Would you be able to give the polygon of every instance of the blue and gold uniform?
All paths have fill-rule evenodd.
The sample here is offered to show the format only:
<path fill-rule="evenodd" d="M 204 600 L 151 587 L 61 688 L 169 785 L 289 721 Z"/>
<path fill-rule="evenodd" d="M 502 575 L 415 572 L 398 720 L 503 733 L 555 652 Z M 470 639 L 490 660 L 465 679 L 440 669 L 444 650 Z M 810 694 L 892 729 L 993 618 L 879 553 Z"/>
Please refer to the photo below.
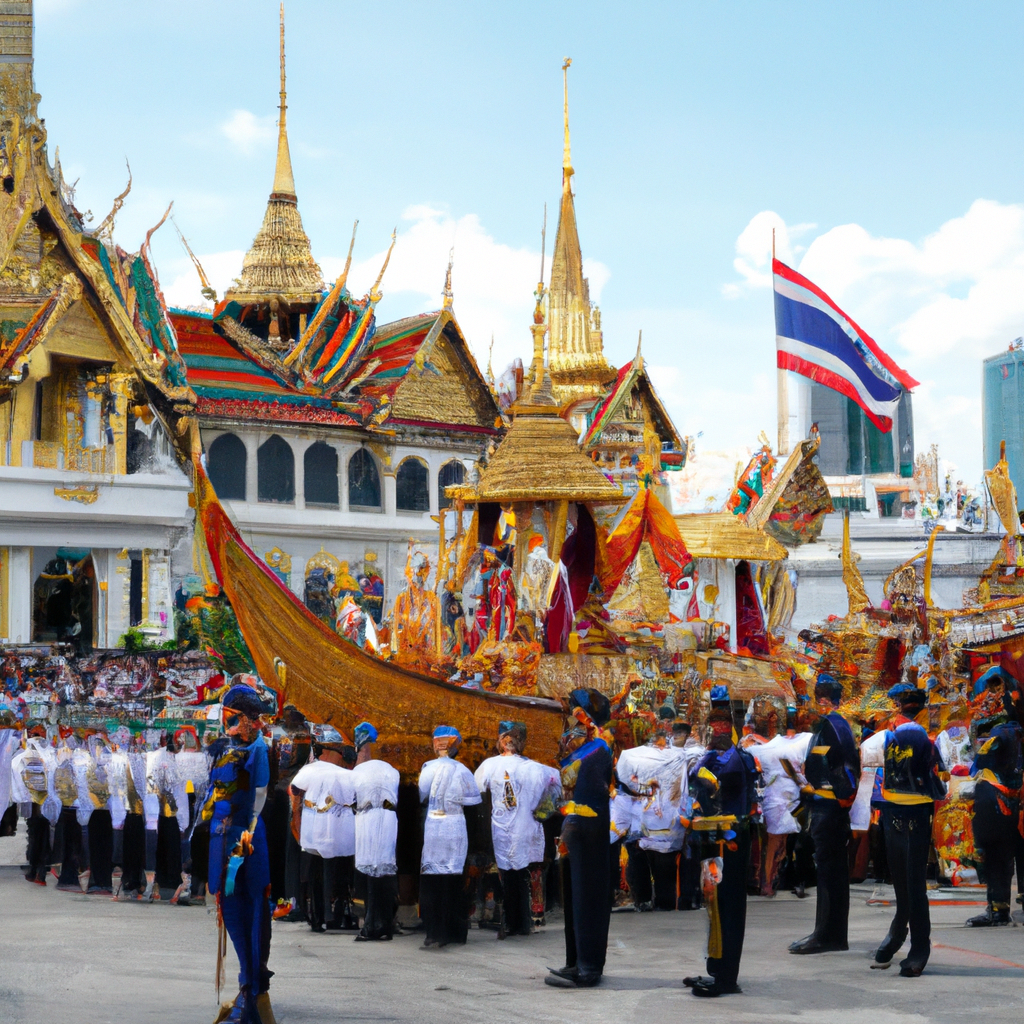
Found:
<path fill-rule="evenodd" d="M 210 772 L 210 791 L 200 820 L 210 823 L 209 891 L 216 896 L 219 913 L 239 959 L 239 995 L 229 1015 L 220 1019 L 248 1024 L 264 1024 L 256 1001 L 270 1005 L 266 997 L 272 972 L 267 967 L 270 945 L 270 868 L 264 823 L 258 815 L 257 794 L 270 784 L 269 752 L 260 732 L 246 743 L 238 737 L 225 737 L 213 751 L 213 765 Z M 249 717 L 258 716 L 260 706 L 257 693 L 248 686 L 235 686 L 224 698 L 225 710 L 235 710 Z"/>
<path fill-rule="evenodd" d="M 610 702 L 600 691 L 577 689 L 570 694 L 570 709 L 584 728 L 585 743 L 566 753 L 561 760 L 563 791 L 568 800 L 563 810 L 565 818 L 560 838 L 566 951 L 566 965 L 545 979 L 547 984 L 559 987 L 590 987 L 600 983 L 605 963 L 611 907 L 608 890 L 610 811 L 610 790 L 613 760 L 611 748 L 599 731 L 610 721 Z"/>
<path fill-rule="evenodd" d="M 1010 924 L 1010 894 L 1018 832 L 1022 779 L 1022 729 L 1016 721 L 1002 721 L 984 730 L 986 734 L 980 741 L 972 772 L 976 780 L 972 823 L 975 842 L 984 859 L 988 906 L 986 912 L 970 919 L 967 923 L 974 927 Z"/>
<path fill-rule="evenodd" d="M 836 709 L 843 697 L 842 686 L 831 676 L 822 672 L 815 685 L 815 696 L 825 713 L 819 715 L 811 730 L 811 738 L 804 769 L 809 791 L 805 794 L 810 806 L 809 830 L 814 846 L 814 857 L 817 875 L 817 893 L 815 923 L 813 933 L 788 947 L 792 954 L 810 954 L 848 949 L 850 808 L 856 795 L 860 774 L 860 758 L 850 726 Z"/>
<path fill-rule="evenodd" d="M 732 722 L 727 706 L 712 711 L 709 720 L 711 748 L 692 767 L 689 776 L 689 789 L 692 806 L 690 823 L 701 841 L 702 870 L 705 877 L 705 893 L 711 921 L 706 962 L 708 977 L 685 977 L 684 982 L 696 996 L 716 996 L 739 992 L 738 975 L 745 934 L 747 873 L 750 860 L 750 817 L 756 801 L 757 765 L 750 753 L 735 746 L 731 738 Z"/>
<path fill-rule="evenodd" d="M 900 964 L 902 976 L 918 976 L 924 970 L 930 955 L 930 919 L 926 873 L 931 842 L 934 801 L 945 796 L 945 787 L 938 774 L 944 770 L 940 755 L 925 729 L 912 719 L 923 710 L 926 699 L 924 691 L 908 684 L 898 684 L 887 694 L 900 705 L 903 716 L 894 729 L 886 732 L 882 790 L 882 815 L 886 852 L 895 890 L 896 912 L 885 940 L 876 951 L 874 967 L 887 967 L 910 933 L 910 953 Z"/>

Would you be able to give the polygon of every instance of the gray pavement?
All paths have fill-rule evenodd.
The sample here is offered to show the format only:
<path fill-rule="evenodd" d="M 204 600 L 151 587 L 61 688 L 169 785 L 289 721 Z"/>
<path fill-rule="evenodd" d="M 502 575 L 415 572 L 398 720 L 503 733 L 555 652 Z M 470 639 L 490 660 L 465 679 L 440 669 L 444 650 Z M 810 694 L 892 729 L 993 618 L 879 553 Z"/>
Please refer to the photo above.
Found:
<path fill-rule="evenodd" d="M 556 922 L 534 936 L 497 941 L 493 932 L 472 929 L 467 947 L 435 951 L 420 950 L 421 935 L 415 932 L 388 943 L 354 943 L 349 934 L 314 935 L 302 924 L 275 923 L 271 956 L 273 1004 L 280 1024 L 350 1021 L 462 1024 L 544 1022 L 591 1024 L 709 1019 L 754 1024 L 918 1024 L 983 1019 L 987 1022 L 1019 1021 L 1024 1004 L 1024 928 L 971 930 L 961 926 L 974 907 L 956 903 L 932 908 L 934 953 L 925 976 L 917 980 L 868 969 L 869 952 L 885 933 L 892 908 L 867 902 L 871 888 L 854 890 L 849 952 L 801 958 L 785 953 L 786 943 L 810 931 L 815 899 L 750 899 L 741 979 L 744 993 L 712 1002 L 694 999 L 680 983 L 682 975 L 701 972 L 707 919 L 704 912 L 613 914 L 605 981 L 599 989 L 567 992 L 542 985 L 546 967 L 563 963 L 563 935 Z M 205 909 L 147 905 L 62 893 L 26 883 L 17 869 L 0 867 L 0 1020 L 5 1024 L 149 1024 L 198 1024 L 214 1017 L 215 914 Z"/>

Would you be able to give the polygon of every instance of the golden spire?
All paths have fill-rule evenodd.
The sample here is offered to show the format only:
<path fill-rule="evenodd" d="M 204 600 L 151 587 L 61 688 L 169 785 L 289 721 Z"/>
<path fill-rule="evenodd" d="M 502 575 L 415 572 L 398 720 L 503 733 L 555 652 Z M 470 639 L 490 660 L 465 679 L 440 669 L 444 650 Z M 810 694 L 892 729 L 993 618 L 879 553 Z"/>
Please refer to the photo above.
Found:
<path fill-rule="evenodd" d="M 565 57 L 562 66 L 563 74 L 564 104 L 564 140 L 563 163 L 563 188 L 567 190 L 570 186 L 570 180 L 574 173 L 571 160 L 567 76 L 567 72 L 572 62 L 571 58 Z"/>
<path fill-rule="evenodd" d="M 287 135 L 286 120 L 286 83 L 284 2 L 280 6 L 280 70 L 279 133 L 276 166 L 272 195 L 277 196 L 295 198 L 296 194 Z"/>
<path fill-rule="evenodd" d="M 601 330 L 591 330 L 592 312 L 588 283 L 583 271 L 583 260 L 577 229 L 573 192 L 570 184 L 574 171 L 571 160 L 568 115 L 567 72 L 572 60 L 566 57 L 563 63 L 564 121 L 563 188 L 551 266 L 548 309 L 549 334 L 548 365 L 556 396 L 560 400 L 597 396 L 615 376 L 604 356 Z"/>
<path fill-rule="evenodd" d="M 309 240 L 304 230 L 299 212 L 289 152 L 286 127 L 286 97 L 284 33 L 284 7 L 282 2 L 280 34 L 280 103 L 278 148 L 274 182 L 262 225 L 244 259 L 241 273 L 235 284 L 227 291 L 225 298 L 245 304 L 279 300 L 289 304 L 318 304 L 323 296 L 324 284 L 320 269 L 312 255 Z"/>

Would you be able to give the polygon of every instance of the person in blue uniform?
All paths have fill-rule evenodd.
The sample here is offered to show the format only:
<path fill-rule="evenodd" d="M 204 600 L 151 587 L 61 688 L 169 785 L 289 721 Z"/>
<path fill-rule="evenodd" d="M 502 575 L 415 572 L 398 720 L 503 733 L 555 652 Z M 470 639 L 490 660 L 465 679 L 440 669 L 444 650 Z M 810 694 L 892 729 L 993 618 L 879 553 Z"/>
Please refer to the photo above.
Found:
<path fill-rule="evenodd" d="M 750 819 L 756 803 L 757 768 L 753 756 L 735 745 L 733 721 L 727 687 L 715 686 L 711 692 L 712 706 L 708 719 L 708 750 L 692 766 L 689 775 L 689 807 L 681 820 L 701 838 L 702 870 L 711 877 L 720 862 L 720 876 L 708 899 L 711 922 L 706 963 L 707 976 L 685 977 L 682 982 L 698 997 L 714 997 L 741 992 L 738 975 L 744 940 L 747 892 L 746 885 L 751 846 Z M 712 829 L 702 828 L 708 819 L 721 818 L 721 823 Z"/>
<path fill-rule="evenodd" d="M 804 793 L 810 812 L 809 830 L 813 842 L 817 881 L 815 925 L 810 935 L 790 945 L 789 952 L 797 955 L 848 950 L 850 809 L 856 796 L 860 775 L 860 759 L 851 728 L 837 710 L 842 699 L 842 685 L 829 674 L 821 673 L 814 688 L 818 714 L 812 728 L 804 772 L 808 784 Z"/>
<path fill-rule="evenodd" d="M 938 774 L 944 770 L 940 755 L 925 729 L 915 720 L 922 714 L 927 699 L 924 691 L 908 683 L 901 683 L 888 690 L 888 695 L 901 708 L 885 737 L 881 807 L 886 853 L 896 895 L 896 912 L 885 939 L 875 952 L 872 968 L 886 969 L 909 935 L 911 942 L 909 954 L 900 964 L 900 976 L 917 977 L 923 972 L 930 955 L 930 918 L 926 877 L 935 800 L 945 797 L 945 786 Z"/>
<path fill-rule="evenodd" d="M 233 1003 L 222 1007 L 216 1021 L 243 1024 L 275 1024 L 268 993 L 271 973 L 267 967 L 271 934 L 270 870 L 265 828 L 260 813 L 265 802 L 270 778 L 269 755 L 258 721 L 267 710 L 255 689 L 247 685 L 234 685 L 223 699 L 223 721 L 225 737 L 218 741 L 210 774 L 210 793 L 202 812 L 202 820 L 210 822 L 209 891 L 216 896 L 219 913 L 239 959 L 239 993 Z"/>
<path fill-rule="evenodd" d="M 600 983 L 605 963 L 611 907 L 608 892 L 610 813 L 610 789 L 613 761 L 611 747 L 601 732 L 610 720 L 611 708 L 608 698 L 595 689 L 578 689 L 571 692 L 569 700 L 570 712 L 581 727 L 576 742 L 583 741 L 575 749 L 567 750 L 561 760 L 563 791 L 568 801 L 563 810 L 565 817 L 560 839 L 561 847 L 566 963 L 561 969 L 550 969 L 544 983 L 554 987 L 591 987 Z"/>
<path fill-rule="evenodd" d="M 985 912 L 969 919 L 967 925 L 973 927 L 1008 925 L 1010 921 L 1010 892 L 1014 871 L 1020 809 L 1020 793 L 1024 780 L 1022 772 L 1022 732 L 1020 724 L 1007 714 L 1013 709 L 1009 687 L 1016 689 L 1015 681 L 1010 680 L 1003 695 L 1004 709 L 975 720 L 977 732 L 977 752 L 971 771 L 976 780 L 972 824 L 975 843 L 983 856 L 988 904 Z"/>

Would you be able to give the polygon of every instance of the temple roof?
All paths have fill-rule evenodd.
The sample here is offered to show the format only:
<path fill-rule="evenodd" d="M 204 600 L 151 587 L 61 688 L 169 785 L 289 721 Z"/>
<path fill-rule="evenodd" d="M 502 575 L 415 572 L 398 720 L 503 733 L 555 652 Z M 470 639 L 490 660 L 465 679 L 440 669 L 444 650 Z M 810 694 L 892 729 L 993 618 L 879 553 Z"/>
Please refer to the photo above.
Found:
<path fill-rule="evenodd" d="M 638 388 L 650 414 L 654 426 L 662 443 L 671 443 L 676 450 L 682 448 L 682 439 L 648 376 L 639 348 L 636 357 L 619 369 L 615 382 L 605 396 L 594 409 L 583 443 L 584 450 L 589 451 L 600 444 L 604 432 L 616 419 L 634 387 Z"/>
<path fill-rule="evenodd" d="M 312 254 L 309 239 L 304 230 L 298 207 L 287 136 L 284 28 L 284 12 L 282 3 L 280 35 L 280 77 L 279 132 L 274 181 L 262 225 L 244 259 L 242 269 L 236 284 L 226 293 L 226 298 L 242 304 L 269 301 L 276 298 L 290 304 L 314 304 L 320 301 L 325 287 L 321 271 Z"/>
<path fill-rule="evenodd" d="M 449 493 L 470 502 L 564 501 L 592 503 L 615 503 L 623 500 L 622 490 L 609 480 L 581 450 L 575 430 L 560 414 L 550 397 L 550 385 L 545 377 L 544 385 L 533 388 L 529 397 L 513 407 L 514 420 L 476 485 L 449 488 Z"/>
<path fill-rule="evenodd" d="M 747 525 L 740 517 L 728 512 L 716 512 L 675 515 L 675 521 L 688 551 L 694 558 L 726 558 L 765 561 L 775 561 L 787 558 L 787 551 L 780 543 L 766 533 Z"/>
<path fill-rule="evenodd" d="M 203 416 L 236 419 L 257 417 L 277 422 L 318 423 L 355 427 L 392 422 L 493 432 L 498 411 L 451 310 L 440 310 L 406 318 L 373 329 L 365 350 L 345 379 L 343 390 L 329 395 L 321 394 L 253 359 L 211 314 L 177 309 L 171 311 L 190 382 L 199 398 L 199 411 Z M 435 401 L 427 414 L 402 416 L 403 412 L 417 407 L 400 392 L 404 384 L 412 388 L 421 380 L 435 391 Z M 447 393 L 439 378 L 462 377 L 469 396 L 464 404 L 476 408 L 471 422 L 456 408 L 460 396 Z"/>
<path fill-rule="evenodd" d="M 9 309 L 32 307 L 29 315 L 5 321 L 0 337 L 0 390 L 8 389 L 25 368 L 25 359 L 79 302 L 86 303 L 98 316 L 125 365 L 180 411 L 187 411 L 196 400 L 185 379 L 185 370 L 149 254 L 150 231 L 138 253 L 127 253 L 110 240 L 114 217 L 127 191 L 115 201 L 114 209 L 95 231 L 85 230 L 82 216 L 73 205 L 73 189 L 64 182 L 57 154 L 51 167 L 47 159 L 45 123 L 37 116 L 38 95 L 34 93 L 32 49 L 32 4 L 4 4 L 0 41 L 0 110 L 4 126 L 0 139 L 0 161 L 9 177 L 0 193 L 0 302 Z M 43 233 L 53 244 L 43 245 Z"/>

